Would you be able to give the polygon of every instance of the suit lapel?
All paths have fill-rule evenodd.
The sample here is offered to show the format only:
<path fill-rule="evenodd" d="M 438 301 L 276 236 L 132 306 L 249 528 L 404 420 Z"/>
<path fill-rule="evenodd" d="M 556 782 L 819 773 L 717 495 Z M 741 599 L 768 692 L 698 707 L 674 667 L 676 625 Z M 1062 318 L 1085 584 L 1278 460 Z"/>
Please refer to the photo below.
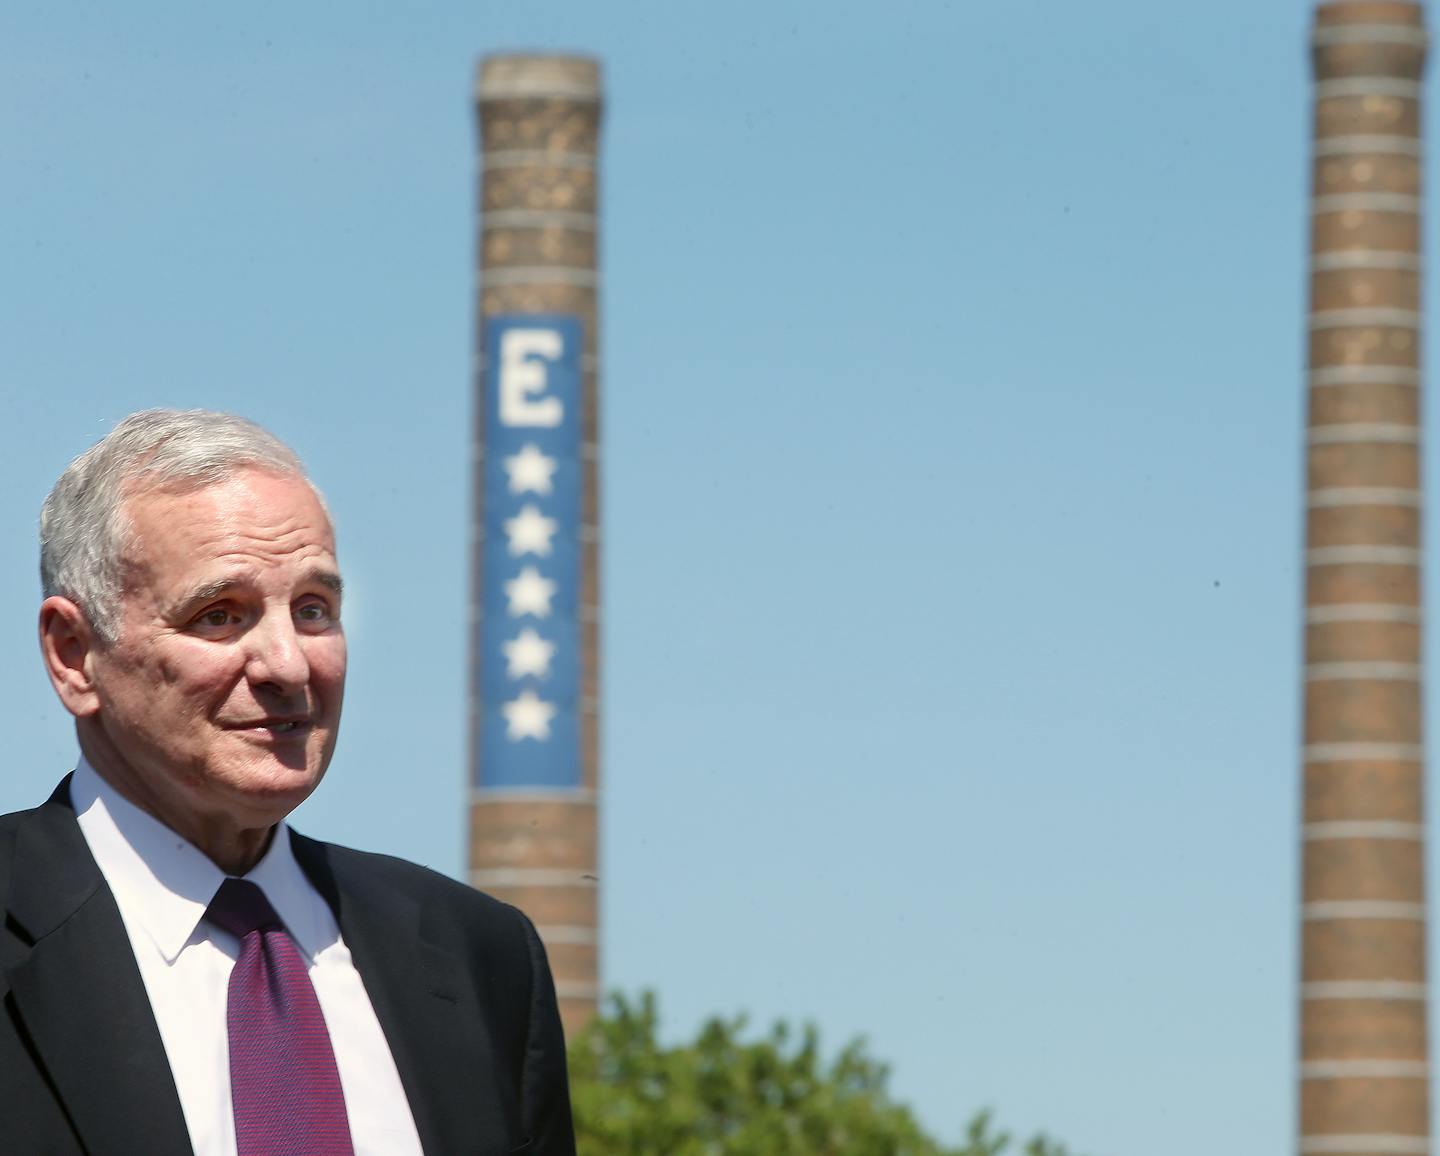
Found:
<path fill-rule="evenodd" d="M 119 911 L 92 858 L 68 802 L 68 779 L 46 804 L 32 813 L 18 834 L 8 915 L 31 948 L 9 971 L 8 980 L 18 1014 L 86 1149 L 93 1156 L 131 1156 L 135 1152 L 190 1153 L 191 1148 L 173 1077 Z"/>
<path fill-rule="evenodd" d="M 460 960 L 426 934 L 424 914 L 417 900 L 377 879 L 372 872 L 356 869 L 349 853 L 332 854 L 330 846 L 291 832 L 295 859 L 335 912 L 343 936 L 391 1050 L 424 1150 L 435 1154 L 468 1151 L 474 1148 L 478 1128 L 504 1135 L 504 1120 L 484 1016 Z"/>

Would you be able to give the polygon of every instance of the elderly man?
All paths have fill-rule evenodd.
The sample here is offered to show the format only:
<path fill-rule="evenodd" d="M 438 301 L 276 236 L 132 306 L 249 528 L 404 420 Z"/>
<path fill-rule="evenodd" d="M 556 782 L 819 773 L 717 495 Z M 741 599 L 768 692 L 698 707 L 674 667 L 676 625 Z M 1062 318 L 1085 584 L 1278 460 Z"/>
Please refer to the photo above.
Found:
<path fill-rule="evenodd" d="M 413 864 L 307 840 L 284 821 L 321 781 L 336 743 L 346 671 L 340 580 L 330 516 L 295 455 L 270 434 L 235 416 L 195 411 L 150 411 L 130 416 L 65 470 L 42 508 L 40 646 L 52 686 L 76 722 L 79 764 L 40 808 L 0 818 L 0 1150 L 8 1154 L 267 1156 L 274 1154 L 574 1154 L 561 1033 L 546 956 L 531 924 L 520 912 Z"/>

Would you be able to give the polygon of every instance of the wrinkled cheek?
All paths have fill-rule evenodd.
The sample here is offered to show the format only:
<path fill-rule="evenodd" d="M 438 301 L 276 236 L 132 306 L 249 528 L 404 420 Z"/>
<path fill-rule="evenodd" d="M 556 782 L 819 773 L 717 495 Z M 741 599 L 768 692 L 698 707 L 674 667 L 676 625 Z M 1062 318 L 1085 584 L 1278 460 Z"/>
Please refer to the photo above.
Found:
<path fill-rule="evenodd" d="M 313 679 L 317 686 L 317 690 L 331 712 L 337 715 L 343 701 L 346 678 L 346 668 L 343 661 L 315 672 L 319 676 Z"/>
<path fill-rule="evenodd" d="M 181 674 L 173 662 L 163 660 L 156 664 L 155 669 L 157 683 L 170 687 L 178 685 L 181 680 Z"/>

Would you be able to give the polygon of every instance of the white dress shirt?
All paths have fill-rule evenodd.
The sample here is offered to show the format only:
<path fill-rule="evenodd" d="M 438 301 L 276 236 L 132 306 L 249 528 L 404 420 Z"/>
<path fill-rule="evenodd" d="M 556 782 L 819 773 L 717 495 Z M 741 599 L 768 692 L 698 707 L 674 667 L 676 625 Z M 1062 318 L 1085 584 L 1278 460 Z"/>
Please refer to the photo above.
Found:
<path fill-rule="evenodd" d="M 236 1156 L 229 1065 L 226 1012 L 229 977 L 239 950 L 238 939 L 202 918 L 225 873 L 187 841 L 119 795 L 82 759 L 71 781 L 71 796 L 82 832 L 119 908 L 169 1061 L 196 1156 Z M 308 882 L 292 854 L 288 826 L 281 824 L 263 858 L 244 878 L 260 886 L 286 927 L 307 966 L 330 1036 L 345 1099 L 355 1156 L 420 1156 L 421 1150 L 413 1119 L 388 1044 L 329 906 Z"/>

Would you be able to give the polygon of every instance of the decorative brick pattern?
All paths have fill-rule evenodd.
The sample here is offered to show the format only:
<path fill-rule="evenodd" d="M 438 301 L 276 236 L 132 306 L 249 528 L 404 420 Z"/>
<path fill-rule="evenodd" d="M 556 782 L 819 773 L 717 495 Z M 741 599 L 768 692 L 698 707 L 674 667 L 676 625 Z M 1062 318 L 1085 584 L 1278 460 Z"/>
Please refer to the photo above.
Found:
<path fill-rule="evenodd" d="M 1395 681 L 1342 677 L 1308 682 L 1304 694 L 1306 743 L 1345 742 L 1396 742 L 1417 744 L 1421 741 L 1422 703 L 1418 683 L 1396 686 Z"/>
<path fill-rule="evenodd" d="M 1367 999 L 1322 1000 L 1306 1001 L 1307 1014 L 1302 1025 L 1302 1046 L 1306 1055 L 1319 1055 L 1342 1059 L 1373 1058 L 1424 1059 L 1426 1044 L 1423 1020 L 1418 1022 L 1410 1000 Z"/>
<path fill-rule="evenodd" d="M 566 801 L 508 801 L 502 799 L 475 804 L 471 812 L 471 846 L 487 848 L 486 863 L 472 862 L 473 867 L 573 869 L 578 873 L 593 873 L 597 860 L 595 808 Z"/>
<path fill-rule="evenodd" d="M 1312 662 L 1321 662 L 1381 660 L 1419 662 L 1421 657 L 1421 632 L 1418 624 L 1411 622 L 1360 621 L 1350 622 L 1312 623 L 1308 631 L 1307 657 Z M 1314 721 L 1319 728 L 1325 725 L 1324 710 L 1317 712 L 1307 711 L 1307 715 L 1316 714 Z M 1402 741 L 1418 741 L 1418 731 L 1415 739 L 1407 738 Z"/>
<path fill-rule="evenodd" d="M 1377 820 L 1413 823 L 1422 806 L 1422 775 L 1420 765 L 1413 760 L 1357 760 L 1308 763 L 1305 771 L 1303 819 L 1305 823 L 1370 820 Z"/>
<path fill-rule="evenodd" d="M 567 886 L 486 885 L 483 889 L 493 896 L 522 910 L 540 927 L 565 926 L 597 927 L 597 894 L 595 886 L 579 883 Z M 593 982 L 594 976 L 557 976 L 557 979 L 588 979 Z"/>
<path fill-rule="evenodd" d="M 1419 425 L 1419 391 L 1410 386 L 1371 382 L 1361 390 L 1348 390 L 1341 388 L 1314 388 L 1310 395 L 1310 416 L 1312 424 L 1327 425 L 1350 423 L 1379 422 Z"/>
<path fill-rule="evenodd" d="M 1416 568 L 1352 563 L 1344 566 L 1332 565 L 1310 567 L 1307 581 L 1310 607 L 1322 607 L 1349 604 L 1387 604 L 1419 608 L 1419 574 Z M 1419 479 L 1411 478 L 1410 485 L 1414 485 Z"/>
<path fill-rule="evenodd" d="M 1421 1151 L 1429 1136 L 1427 1059 L 1421 663 L 1420 242 L 1420 85 L 1426 48 L 1421 5 L 1383 0 L 1346 0 L 1318 5 L 1313 39 L 1315 77 L 1307 476 L 1305 649 L 1299 1134 L 1301 1151 L 1352 1151 L 1340 1137 L 1372 1137 L 1386 1151 Z"/>
<path fill-rule="evenodd" d="M 1396 899 L 1419 903 L 1424 897 L 1422 843 L 1416 839 L 1345 838 L 1310 842 L 1304 848 L 1303 866 L 1308 885 L 1307 898 L 1313 900 Z"/>
<path fill-rule="evenodd" d="M 1306 981 L 1375 980 L 1421 982 L 1425 974 L 1424 925 L 1420 921 L 1392 919 L 1340 919 L 1305 923 L 1302 932 L 1303 971 Z M 1302 1052 L 1302 1062 L 1355 1057 Z M 1405 1008 L 1411 1015 L 1424 1010 L 1418 1000 Z M 1423 1038 L 1423 1019 L 1412 1038 Z M 1408 1039 L 1412 1029 L 1407 1027 L 1402 1034 Z M 1308 1000 L 1304 1010 L 1310 1011 Z"/>
<path fill-rule="evenodd" d="M 1373 443 L 1327 444 L 1312 446 L 1309 455 L 1308 478 L 1311 491 L 1328 487 L 1363 486 L 1397 488 L 1418 488 L 1420 480 L 1420 453 L 1416 445 Z"/>
<path fill-rule="evenodd" d="M 477 333 L 483 333 L 484 317 L 502 313 L 561 313 L 578 315 L 584 329 L 582 428 L 584 454 L 581 597 L 581 754 L 583 795 L 506 797 L 478 794 L 470 806 L 470 863 L 476 885 L 525 911 L 538 926 L 551 962 L 566 1031 L 573 1032 L 594 1015 L 598 990 L 598 830 L 600 663 L 599 592 L 600 541 L 597 220 L 599 131 L 602 111 L 599 66 L 595 60 L 571 56 L 507 55 L 484 59 L 477 74 L 476 97 L 482 151 L 479 187 Z M 479 553 L 472 560 L 474 606 L 481 605 Z M 472 701 L 470 766 L 474 767 L 477 714 Z M 472 655 L 472 687 L 477 685 L 477 656 Z M 477 491 L 475 516 L 483 507 Z"/>
<path fill-rule="evenodd" d="M 1300 1121 L 1303 1136 L 1334 1132 L 1332 1121 L 1344 1120 L 1353 1133 L 1368 1135 L 1381 1134 L 1424 1135 L 1428 1134 L 1428 1111 L 1427 1078 L 1423 1076 L 1372 1078 L 1350 1076 L 1342 1078 L 1309 1079 L 1303 1083 L 1300 1098 Z"/>

